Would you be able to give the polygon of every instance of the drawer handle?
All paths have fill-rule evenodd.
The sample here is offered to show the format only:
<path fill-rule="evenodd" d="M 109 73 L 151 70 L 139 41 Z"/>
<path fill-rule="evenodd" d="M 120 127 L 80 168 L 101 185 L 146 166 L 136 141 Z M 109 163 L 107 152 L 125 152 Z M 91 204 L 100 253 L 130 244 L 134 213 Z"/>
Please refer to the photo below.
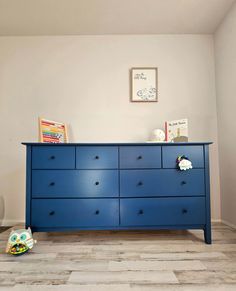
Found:
<path fill-rule="evenodd" d="M 182 209 L 182 213 L 185 214 L 189 211 L 186 209 Z"/>
<path fill-rule="evenodd" d="M 182 181 L 181 184 L 182 185 L 186 185 L 188 183 L 186 181 Z"/>
<path fill-rule="evenodd" d="M 96 180 L 95 185 L 99 185 L 99 182 L 97 181 Z"/>
<path fill-rule="evenodd" d="M 97 215 L 101 212 L 98 210 L 96 210 L 95 213 Z"/>
<path fill-rule="evenodd" d="M 55 214 L 55 211 L 50 211 L 52 212 L 49 212 L 50 217 L 51 216 Z"/>
<path fill-rule="evenodd" d="M 141 215 L 145 212 L 143 210 L 139 210 L 138 214 Z"/>
<path fill-rule="evenodd" d="M 50 159 L 53 160 L 55 159 L 55 156 L 51 156 Z"/>
<path fill-rule="evenodd" d="M 55 182 L 51 182 L 50 185 L 50 186 L 54 186 L 55 184 Z"/>
<path fill-rule="evenodd" d="M 143 182 L 141 180 L 139 183 L 138 181 L 138 186 L 142 186 L 143 184 Z"/>
<path fill-rule="evenodd" d="M 140 160 L 142 159 L 142 156 L 138 156 L 137 159 Z"/>
<path fill-rule="evenodd" d="M 99 158 L 99 156 L 95 156 L 95 159 L 98 160 Z"/>

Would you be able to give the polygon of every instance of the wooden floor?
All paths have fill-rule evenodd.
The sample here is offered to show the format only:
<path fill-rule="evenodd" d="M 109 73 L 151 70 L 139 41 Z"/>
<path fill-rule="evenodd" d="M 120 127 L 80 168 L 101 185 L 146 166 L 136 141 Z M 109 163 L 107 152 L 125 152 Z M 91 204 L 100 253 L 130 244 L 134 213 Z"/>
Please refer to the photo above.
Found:
<path fill-rule="evenodd" d="M 182 290 L 189 291 L 194 290 L 211 291 L 224 290 L 236 290 L 236 231 L 222 224 L 213 224 L 213 245 L 204 244 L 202 231 L 141 231 L 121 232 L 115 231 L 59 233 L 35 233 L 33 237 L 39 241 L 35 248 L 24 255 L 16 257 L 5 254 L 4 250 L 10 229 L 0 233 L 0 290 L 20 290 L 24 291 L 31 290 L 85 290 L 98 291 L 155 290 Z"/>

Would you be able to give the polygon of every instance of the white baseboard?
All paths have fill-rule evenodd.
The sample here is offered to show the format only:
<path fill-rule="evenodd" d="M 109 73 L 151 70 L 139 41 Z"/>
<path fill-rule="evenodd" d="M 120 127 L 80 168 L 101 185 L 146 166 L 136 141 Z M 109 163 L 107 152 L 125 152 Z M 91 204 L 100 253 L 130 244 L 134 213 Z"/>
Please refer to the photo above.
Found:
<path fill-rule="evenodd" d="M 19 220 L 5 219 L 0 223 L 0 226 L 11 226 L 20 225 L 24 225 L 25 223 L 25 221 L 24 220 L 20 220 L 19 222 Z"/>
<path fill-rule="evenodd" d="M 25 223 L 25 221 L 23 220 L 8 220 L 10 219 L 6 220 L 6 219 L 1 222 L 3 223 L 0 223 L 0 226 L 7 226 L 24 225 Z M 211 219 L 211 222 L 216 223 L 223 223 L 235 229 L 236 229 L 236 225 L 233 224 L 229 222 L 222 219 Z"/>
<path fill-rule="evenodd" d="M 221 223 L 223 221 L 220 219 L 211 219 L 211 222 L 216 223 Z"/>
<path fill-rule="evenodd" d="M 232 228 L 236 229 L 236 225 L 233 224 L 229 222 L 222 219 L 221 222 Z"/>
<path fill-rule="evenodd" d="M 211 222 L 214 223 L 222 223 L 232 228 L 236 229 L 236 225 L 233 224 L 225 220 L 221 219 L 211 219 Z"/>

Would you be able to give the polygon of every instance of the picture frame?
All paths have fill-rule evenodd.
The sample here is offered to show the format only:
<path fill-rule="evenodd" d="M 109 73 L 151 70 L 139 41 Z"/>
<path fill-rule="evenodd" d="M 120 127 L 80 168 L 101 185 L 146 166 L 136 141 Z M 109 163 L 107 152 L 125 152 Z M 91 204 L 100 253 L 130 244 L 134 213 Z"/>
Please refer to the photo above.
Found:
<path fill-rule="evenodd" d="M 38 122 L 39 120 L 39 142 L 46 143 L 68 143 L 68 139 L 67 126 L 65 123 L 58 122 L 46 119 L 39 117 Z"/>
<path fill-rule="evenodd" d="M 130 101 L 133 102 L 157 102 L 158 100 L 158 68 L 156 67 L 133 67 L 130 71 L 130 78 L 131 82 L 130 87 Z"/>

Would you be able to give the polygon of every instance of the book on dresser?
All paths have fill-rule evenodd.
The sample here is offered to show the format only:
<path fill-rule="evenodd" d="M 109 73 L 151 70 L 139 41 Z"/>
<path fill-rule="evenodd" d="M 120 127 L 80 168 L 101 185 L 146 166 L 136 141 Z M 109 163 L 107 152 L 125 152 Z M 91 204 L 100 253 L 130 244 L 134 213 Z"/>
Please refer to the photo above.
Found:
<path fill-rule="evenodd" d="M 26 227 L 31 227 L 33 231 L 83 230 L 88 229 L 95 230 L 152 229 L 202 229 L 206 243 L 211 243 L 210 200 L 209 171 L 209 142 L 190 142 L 186 143 L 78 143 L 55 144 L 35 143 L 23 143 L 26 147 Z M 181 172 L 176 165 L 176 158 L 181 155 L 187 156 L 192 163 L 193 169 Z"/>
<path fill-rule="evenodd" d="M 188 119 L 183 119 L 170 121 L 166 121 L 165 123 L 165 127 L 166 141 L 171 142 L 188 142 Z"/>

